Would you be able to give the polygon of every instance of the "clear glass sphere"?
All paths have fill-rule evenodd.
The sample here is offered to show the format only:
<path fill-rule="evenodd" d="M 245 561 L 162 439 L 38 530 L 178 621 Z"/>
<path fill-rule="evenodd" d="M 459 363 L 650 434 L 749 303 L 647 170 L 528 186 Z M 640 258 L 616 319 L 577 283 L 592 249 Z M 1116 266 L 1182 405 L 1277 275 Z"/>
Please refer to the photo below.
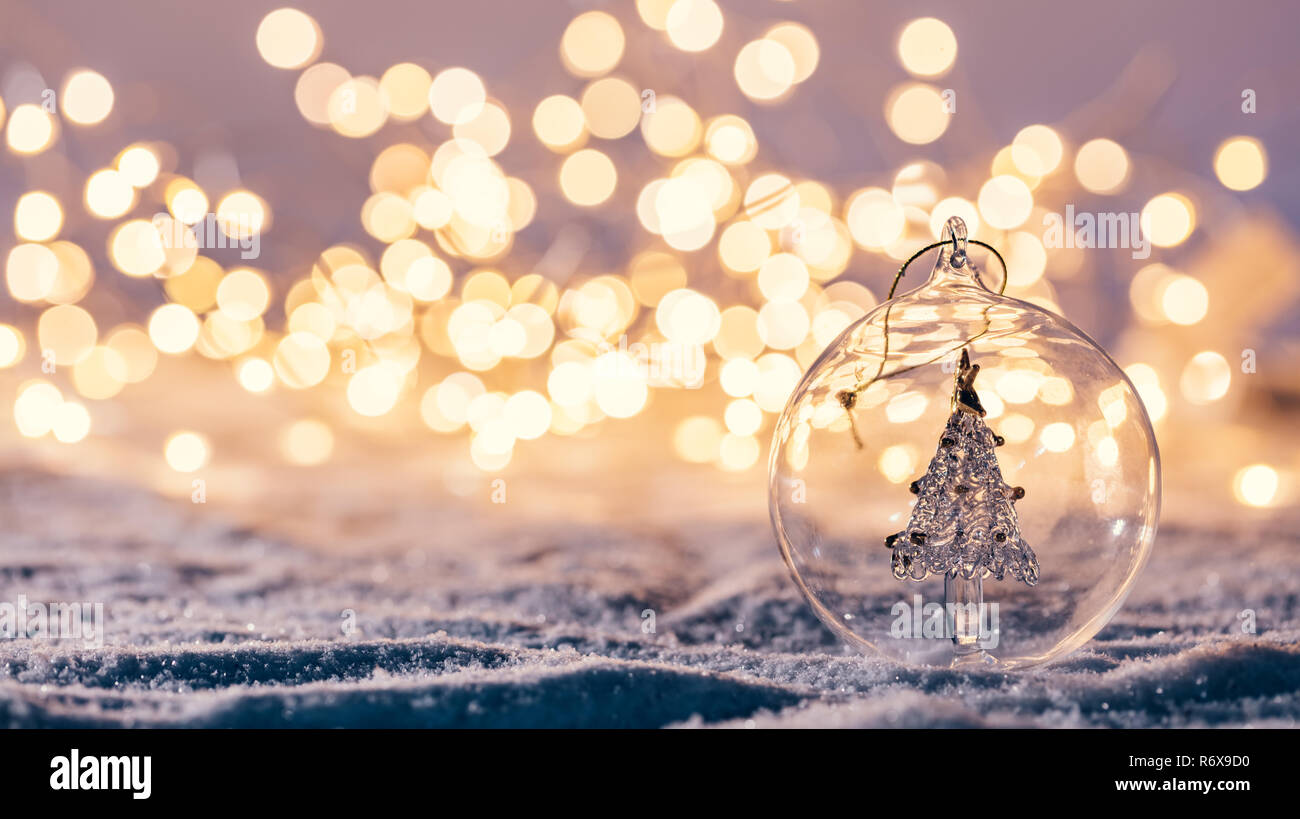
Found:
<path fill-rule="evenodd" d="M 1059 315 L 988 290 L 965 251 L 965 226 L 955 226 L 961 241 L 945 247 L 926 285 L 879 306 L 851 326 L 818 358 L 792 396 L 776 427 L 769 466 L 769 502 L 774 529 L 793 577 L 821 620 L 859 650 L 914 665 L 984 665 L 1018 669 L 1059 658 L 1093 637 L 1118 610 L 1150 552 L 1159 516 L 1160 466 L 1154 433 L 1142 402 L 1124 373 L 1097 344 Z"/>

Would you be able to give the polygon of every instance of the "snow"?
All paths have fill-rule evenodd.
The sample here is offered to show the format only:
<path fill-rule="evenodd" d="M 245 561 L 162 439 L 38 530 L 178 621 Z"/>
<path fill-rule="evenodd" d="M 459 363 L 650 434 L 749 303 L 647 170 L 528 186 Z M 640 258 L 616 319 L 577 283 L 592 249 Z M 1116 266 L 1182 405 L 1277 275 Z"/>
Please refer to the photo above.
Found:
<path fill-rule="evenodd" d="M 389 515 L 362 515 L 380 489 L 314 503 L 298 528 L 273 518 L 245 521 L 238 506 L 208 508 L 128 484 L 17 467 L 0 474 L 0 512 L 6 521 L 0 600 L 104 602 L 108 632 L 102 648 L 67 640 L 0 640 L 0 725 L 18 726 L 783 727 L 1014 727 L 1293 726 L 1300 711 L 1300 637 L 1295 580 L 1300 564 L 1295 522 L 1219 529 L 1164 524 L 1152 560 L 1127 604 L 1094 642 L 1052 667 L 1022 673 L 908 668 L 851 654 L 815 619 L 790 582 L 749 486 L 720 485 L 696 502 L 637 497 L 647 516 L 536 512 L 553 502 L 520 500 L 510 515 L 393 481 Z M 699 472 L 673 478 L 664 494 L 708 487 Z M 1241 633 L 1239 614 L 1246 607 L 1257 612 L 1258 634 Z"/>

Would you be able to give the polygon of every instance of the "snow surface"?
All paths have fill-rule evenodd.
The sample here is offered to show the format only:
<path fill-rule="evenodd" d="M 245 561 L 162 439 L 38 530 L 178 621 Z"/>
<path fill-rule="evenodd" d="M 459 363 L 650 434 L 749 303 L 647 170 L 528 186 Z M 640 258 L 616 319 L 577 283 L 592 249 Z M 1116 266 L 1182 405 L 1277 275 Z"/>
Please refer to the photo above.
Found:
<path fill-rule="evenodd" d="M 849 654 L 814 617 L 785 573 L 764 518 L 721 504 L 708 520 L 687 507 L 661 509 L 656 522 L 619 525 L 562 515 L 543 521 L 492 520 L 482 508 L 455 515 L 446 507 L 417 513 L 401 503 L 385 517 L 362 514 L 369 492 L 317 508 L 320 529 L 342 539 L 350 529 L 370 534 L 363 549 L 322 548 L 306 533 L 300 543 L 268 523 L 235 523 L 202 506 L 127 485 L 16 468 L 0 474 L 0 513 L 5 521 L 0 600 L 103 601 L 108 637 L 102 649 L 67 641 L 0 639 L 0 726 L 431 727 L 655 727 L 1294 726 L 1300 711 L 1300 547 L 1295 519 L 1223 529 L 1163 524 L 1155 554 L 1125 607 L 1093 643 L 1050 668 L 1017 674 L 906 668 Z M 1239 611 L 1257 611 L 1258 634 L 1241 634 Z M 644 610 L 655 610 L 655 633 L 642 630 Z"/>

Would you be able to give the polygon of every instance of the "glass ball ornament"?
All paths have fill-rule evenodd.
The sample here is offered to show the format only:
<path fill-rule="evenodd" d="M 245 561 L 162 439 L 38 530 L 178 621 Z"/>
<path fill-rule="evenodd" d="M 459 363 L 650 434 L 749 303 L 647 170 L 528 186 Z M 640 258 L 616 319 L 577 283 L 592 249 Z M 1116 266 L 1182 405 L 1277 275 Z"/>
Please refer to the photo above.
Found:
<path fill-rule="evenodd" d="M 990 290 L 968 254 L 965 224 L 955 217 L 945 226 L 938 261 L 925 285 L 883 303 L 846 329 L 816 360 L 792 395 L 776 426 L 769 465 L 769 509 L 782 554 L 799 588 L 823 623 L 860 651 L 911 665 L 1024 668 L 1062 657 L 1091 639 L 1119 609 L 1150 554 L 1159 516 L 1161 477 L 1158 451 L 1150 419 L 1132 383 L 1102 348 L 1060 315 Z"/>

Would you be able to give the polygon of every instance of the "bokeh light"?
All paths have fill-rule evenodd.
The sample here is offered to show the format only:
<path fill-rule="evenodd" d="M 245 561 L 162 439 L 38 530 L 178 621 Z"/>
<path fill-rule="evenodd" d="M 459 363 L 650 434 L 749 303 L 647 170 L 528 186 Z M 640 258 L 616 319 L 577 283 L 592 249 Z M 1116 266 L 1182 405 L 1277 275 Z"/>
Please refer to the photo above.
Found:
<path fill-rule="evenodd" d="M 64 84 L 60 98 L 61 107 L 64 117 L 75 124 L 85 126 L 94 125 L 104 120 L 112 110 L 115 97 L 111 84 L 104 76 L 92 70 L 79 70 L 69 75 Z"/>
<path fill-rule="evenodd" d="M 898 42 L 898 53 L 903 66 L 910 72 L 919 76 L 930 77 L 946 73 L 954 63 L 957 55 L 957 42 L 952 29 L 945 23 L 935 18 L 920 18 L 909 23 L 900 34 Z"/>
<path fill-rule="evenodd" d="M 1221 183 L 1227 188 L 1237 191 L 1245 191 L 1253 189 L 1263 182 L 1268 172 L 1267 155 L 1263 146 L 1258 140 L 1247 137 L 1234 137 L 1219 145 L 1214 158 L 1214 170 Z"/>
<path fill-rule="evenodd" d="M 167 463 L 173 470 L 183 473 L 192 473 L 206 466 L 210 457 L 210 444 L 207 438 L 201 434 L 189 431 L 180 431 L 171 435 L 164 444 L 164 457 Z"/>
<path fill-rule="evenodd" d="M 301 68 L 313 62 L 320 53 L 323 43 L 320 28 L 310 16 L 301 11 L 291 8 L 281 8 L 267 14 L 258 26 L 256 34 L 256 45 L 259 53 L 269 65 L 284 69 L 294 69 Z"/>
<path fill-rule="evenodd" d="M 1130 164 L 1127 153 L 1119 144 L 1111 140 L 1102 138 L 1091 140 L 1080 147 L 1075 158 L 1074 170 L 1080 185 L 1091 192 L 1106 194 L 1116 193 L 1124 187 L 1130 172 Z"/>
<path fill-rule="evenodd" d="M 886 100 L 885 117 L 890 128 L 898 138 L 910 144 L 921 145 L 936 141 L 947 129 L 951 118 L 940 90 L 930 85 L 919 83 L 913 83 L 896 87 Z"/>

